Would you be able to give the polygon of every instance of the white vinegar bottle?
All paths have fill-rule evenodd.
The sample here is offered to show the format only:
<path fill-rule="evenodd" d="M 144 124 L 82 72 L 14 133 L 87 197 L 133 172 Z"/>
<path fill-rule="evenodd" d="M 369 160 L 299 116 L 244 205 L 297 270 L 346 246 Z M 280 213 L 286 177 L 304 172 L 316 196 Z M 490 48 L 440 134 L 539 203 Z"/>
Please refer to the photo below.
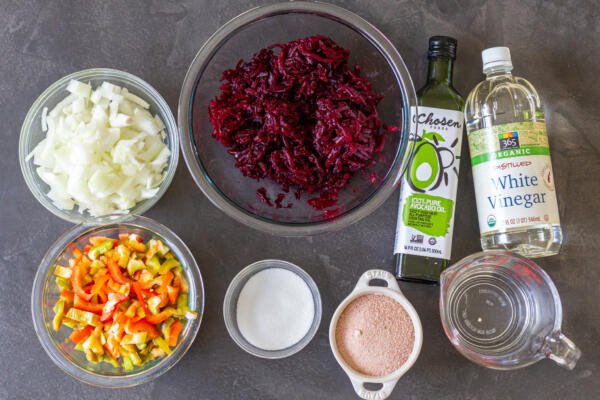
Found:
<path fill-rule="evenodd" d="M 505 47 L 488 48 L 482 52 L 483 68 L 486 79 L 475 87 L 466 100 L 465 115 L 482 245 L 483 249 L 507 249 L 531 258 L 558 254 L 562 241 L 562 236 L 543 108 L 537 90 L 526 80 L 512 75 L 512 64 L 509 49 Z"/>

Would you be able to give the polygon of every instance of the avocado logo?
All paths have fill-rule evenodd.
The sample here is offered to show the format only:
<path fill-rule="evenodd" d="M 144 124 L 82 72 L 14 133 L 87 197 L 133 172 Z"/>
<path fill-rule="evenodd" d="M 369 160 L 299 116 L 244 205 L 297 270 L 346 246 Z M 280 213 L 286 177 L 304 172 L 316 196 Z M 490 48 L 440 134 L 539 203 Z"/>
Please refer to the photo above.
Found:
<path fill-rule="evenodd" d="M 441 134 L 433 131 L 428 132 L 424 129 L 422 135 L 417 137 L 410 142 L 408 151 L 410 155 L 406 177 L 409 185 L 415 192 L 425 192 L 437 189 L 443 183 L 448 186 L 448 171 L 451 167 L 454 172 L 458 177 L 458 172 L 454 166 L 455 157 L 453 149 L 458 143 L 457 137 L 449 147 L 445 147 L 441 144 L 446 141 Z"/>

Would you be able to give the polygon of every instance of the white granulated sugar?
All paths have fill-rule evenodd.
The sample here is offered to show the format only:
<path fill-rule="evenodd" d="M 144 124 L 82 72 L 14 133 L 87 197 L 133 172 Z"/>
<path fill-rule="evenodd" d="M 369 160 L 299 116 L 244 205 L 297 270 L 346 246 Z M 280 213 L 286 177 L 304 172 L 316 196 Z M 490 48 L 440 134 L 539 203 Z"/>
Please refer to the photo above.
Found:
<path fill-rule="evenodd" d="M 268 268 L 257 273 L 248 280 L 240 292 L 237 304 L 237 322 L 240 333 L 248 342 L 257 347 L 266 350 L 279 350 L 287 348 L 298 342 L 307 334 L 314 319 L 314 301 L 310 289 L 303 279 L 296 274 L 288 270 L 280 268 Z"/>

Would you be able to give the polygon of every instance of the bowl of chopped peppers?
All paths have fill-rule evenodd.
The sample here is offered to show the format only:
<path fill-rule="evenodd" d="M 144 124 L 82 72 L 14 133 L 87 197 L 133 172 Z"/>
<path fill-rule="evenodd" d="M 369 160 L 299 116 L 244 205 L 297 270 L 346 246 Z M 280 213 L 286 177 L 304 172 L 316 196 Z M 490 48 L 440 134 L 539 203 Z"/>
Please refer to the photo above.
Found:
<path fill-rule="evenodd" d="M 45 255 L 36 274 L 32 294 L 32 310 L 34 326 L 42 345 L 53 361 L 68 374 L 88 384 L 105 387 L 127 387 L 137 385 L 158 377 L 172 367 L 185 353 L 191 345 L 200 327 L 204 304 L 204 291 L 202 277 L 192 254 L 182 241 L 166 227 L 148 218 L 133 216 L 126 220 L 97 226 L 79 225 L 68 231 L 58 239 Z"/>

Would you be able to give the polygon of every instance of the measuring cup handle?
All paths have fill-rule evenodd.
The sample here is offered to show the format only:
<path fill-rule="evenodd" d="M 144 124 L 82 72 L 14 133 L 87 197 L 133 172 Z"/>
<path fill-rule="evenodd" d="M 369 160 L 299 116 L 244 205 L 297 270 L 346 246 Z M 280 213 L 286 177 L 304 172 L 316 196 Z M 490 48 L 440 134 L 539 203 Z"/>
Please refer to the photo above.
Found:
<path fill-rule="evenodd" d="M 545 356 L 552 360 L 561 366 L 571 370 L 574 368 L 578 360 L 581 356 L 581 350 L 568 338 L 559 331 L 557 331 L 546 337 L 543 349 Z"/>
<path fill-rule="evenodd" d="M 386 282 L 388 288 L 397 292 L 402 293 L 394 276 L 390 273 L 388 271 L 376 269 L 365 271 L 359 279 L 354 289 L 354 293 L 355 292 L 369 287 L 371 281 L 377 279 L 382 280 Z"/>
<path fill-rule="evenodd" d="M 385 399 L 390 395 L 393 390 L 399 379 L 399 378 L 383 383 L 381 388 L 377 390 L 367 390 L 364 386 L 365 381 L 351 379 L 352 384 L 354 389 L 356 393 L 361 399 L 372 400 L 381 400 Z"/>

